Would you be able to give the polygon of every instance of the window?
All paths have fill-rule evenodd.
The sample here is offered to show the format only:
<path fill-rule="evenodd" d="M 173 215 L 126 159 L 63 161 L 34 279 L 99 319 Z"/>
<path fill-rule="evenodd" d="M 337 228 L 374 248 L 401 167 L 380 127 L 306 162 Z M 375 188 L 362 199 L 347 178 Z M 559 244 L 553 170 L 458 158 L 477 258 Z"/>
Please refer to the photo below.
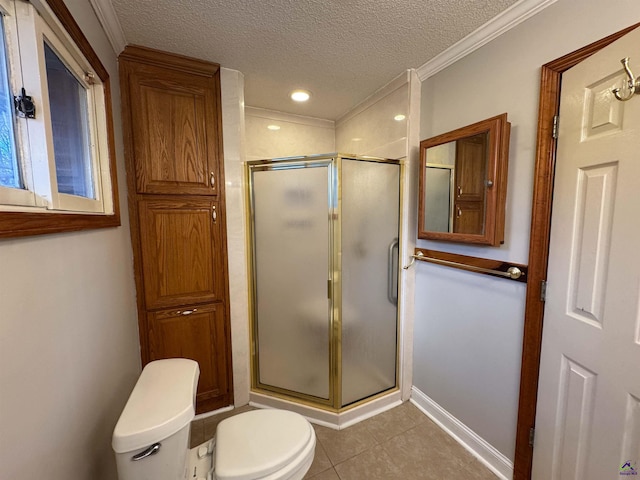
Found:
<path fill-rule="evenodd" d="M 17 158 L 15 138 L 15 130 L 13 112 L 14 109 L 11 86 L 9 82 L 9 66 L 7 58 L 7 49 L 5 39 L 4 17 L 0 17 L 0 35 L 2 35 L 2 44 L 0 47 L 0 185 L 12 188 L 22 188 L 22 185 Z"/>
<path fill-rule="evenodd" d="M 0 0 L 0 237 L 17 236 L 120 225 L 117 200 L 108 74 L 61 0 Z"/>
<path fill-rule="evenodd" d="M 57 183 L 59 192 L 88 198 L 95 199 L 93 188 L 91 163 L 87 89 L 66 66 L 50 46 L 45 42 L 44 46 L 51 120 Z"/>

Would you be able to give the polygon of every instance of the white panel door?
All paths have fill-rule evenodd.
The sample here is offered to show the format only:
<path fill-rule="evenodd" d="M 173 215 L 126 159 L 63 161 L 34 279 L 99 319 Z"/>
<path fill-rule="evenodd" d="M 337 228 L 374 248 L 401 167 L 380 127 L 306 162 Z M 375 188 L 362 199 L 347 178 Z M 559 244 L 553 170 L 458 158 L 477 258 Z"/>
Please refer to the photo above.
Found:
<path fill-rule="evenodd" d="M 616 100 L 610 90 L 627 81 L 619 59 L 629 56 L 636 75 L 640 75 L 640 29 L 636 29 L 563 74 L 549 261 L 548 287 L 543 332 L 533 465 L 533 480 L 607 480 L 640 478 L 640 419 L 640 94 L 625 103 Z"/>

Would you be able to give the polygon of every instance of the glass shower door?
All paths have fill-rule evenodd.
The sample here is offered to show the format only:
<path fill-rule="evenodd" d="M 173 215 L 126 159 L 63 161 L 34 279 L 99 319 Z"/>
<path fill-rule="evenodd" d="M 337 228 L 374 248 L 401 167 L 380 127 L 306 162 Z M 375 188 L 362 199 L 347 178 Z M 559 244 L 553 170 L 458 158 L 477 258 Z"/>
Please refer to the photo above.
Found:
<path fill-rule="evenodd" d="M 398 265 L 398 249 L 400 194 L 400 166 L 396 164 L 358 160 L 342 159 L 341 194 L 341 216 L 342 306 L 341 311 L 342 333 L 342 407 L 396 386 Z"/>
<path fill-rule="evenodd" d="M 326 400 L 330 400 L 330 301 L 328 297 L 328 281 L 330 273 L 330 240 L 331 236 L 330 211 L 330 161 L 309 162 L 251 166 L 255 286 L 254 298 L 255 333 L 258 383 L 262 386 L 296 392 Z"/>

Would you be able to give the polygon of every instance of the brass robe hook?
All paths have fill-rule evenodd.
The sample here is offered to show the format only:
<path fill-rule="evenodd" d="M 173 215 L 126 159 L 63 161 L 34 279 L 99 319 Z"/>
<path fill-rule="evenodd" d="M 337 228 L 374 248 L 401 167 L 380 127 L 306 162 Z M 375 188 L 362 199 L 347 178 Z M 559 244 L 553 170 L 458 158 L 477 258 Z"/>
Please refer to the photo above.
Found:
<path fill-rule="evenodd" d="M 629 64 L 629 56 L 621 60 L 624 69 L 628 76 L 627 84 L 628 94 L 625 98 L 620 95 L 620 88 L 616 88 L 612 90 L 612 92 L 616 98 L 621 101 L 627 101 L 631 99 L 635 93 L 640 94 L 640 76 L 636 79 L 630 69 Z"/>

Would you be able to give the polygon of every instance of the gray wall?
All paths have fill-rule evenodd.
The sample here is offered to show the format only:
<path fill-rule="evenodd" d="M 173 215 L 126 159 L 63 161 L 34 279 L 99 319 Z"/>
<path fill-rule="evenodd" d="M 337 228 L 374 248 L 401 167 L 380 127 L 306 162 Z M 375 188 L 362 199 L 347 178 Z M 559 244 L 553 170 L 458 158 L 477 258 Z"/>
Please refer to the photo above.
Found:
<path fill-rule="evenodd" d="M 635 0 L 560 0 L 555 4 L 439 73 L 423 82 L 420 138 L 425 139 L 507 111 L 512 125 L 506 217 L 505 244 L 499 248 L 466 246 L 439 242 L 419 241 L 417 246 L 527 264 L 540 74 L 541 65 L 630 25 L 640 20 L 640 3 Z M 525 291 L 524 286 L 485 276 L 421 263 L 417 267 L 414 348 L 414 386 L 420 390 L 512 460 L 514 452 Z"/>
<path fill-rule="evenodd" d="M 116 479 L 115 463 L 110 444 L 113 428 L 140 371 L 140 363 L 131 250 L 128 221 L 116 57 L 88 1 L 84 0 L 67 0 L 67 5 L 111 76 L 122 225 L 118 228 L 5 240 L 0 240 L 0 477 L 9 480 L 44 478 L 51 480 Z"/>

